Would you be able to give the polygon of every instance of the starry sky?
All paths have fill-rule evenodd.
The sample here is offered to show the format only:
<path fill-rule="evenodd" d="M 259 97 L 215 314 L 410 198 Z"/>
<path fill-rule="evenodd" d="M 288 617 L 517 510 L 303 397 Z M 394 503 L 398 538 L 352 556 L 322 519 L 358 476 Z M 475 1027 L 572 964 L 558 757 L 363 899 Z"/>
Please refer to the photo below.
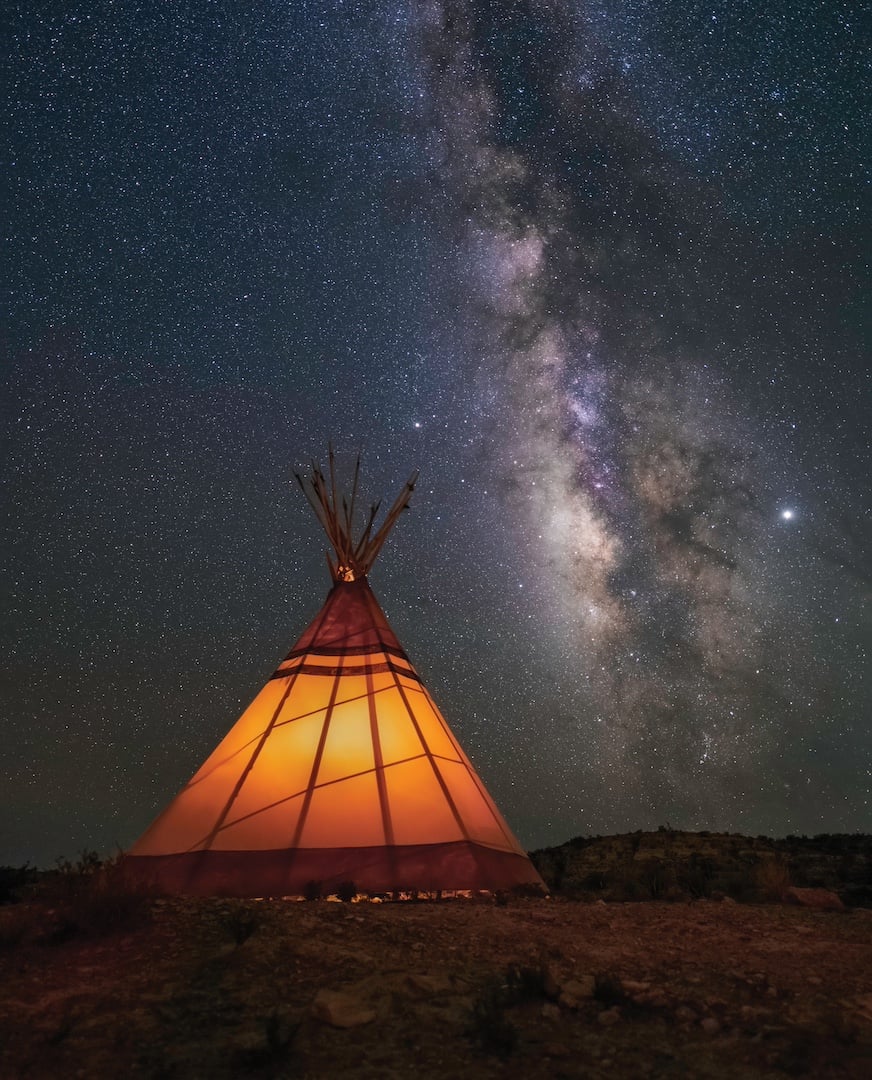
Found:
<path fill-rule="evenodd" d="M 392 498 L 414 466 L 422 470 L 415 496 L 372 571 L 371 582 L 406 649 L 521 841 L 530 847 L 662 824 L 758 834 L 872 831 L 870 792 L 868 341 L 868 27 L 855 0 L 489 0 L 307 0 L 142 4 L 127 0 L 36 2 L 4 5 L 4 303 L 0 458 L 3 750 L 0 760 L 0 863 L 51 865 L 57 856 L 129 846 L 203 761 L 320 607 L 329 585 L 317 523 L 290 476 L 333 442 L 345 463 L 361 448 L 368 492 Z"/>

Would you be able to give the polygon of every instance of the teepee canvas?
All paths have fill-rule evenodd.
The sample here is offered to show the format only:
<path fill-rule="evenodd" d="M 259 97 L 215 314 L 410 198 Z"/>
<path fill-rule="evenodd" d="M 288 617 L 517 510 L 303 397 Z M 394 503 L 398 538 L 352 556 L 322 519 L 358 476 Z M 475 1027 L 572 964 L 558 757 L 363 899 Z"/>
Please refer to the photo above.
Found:
<path fill-rule="evenodd" d="M 374 531 L 375 506 L 358 541 L 351 537 L 358 468 L 349 502 L 337 496 L 332 453 L 329 484 L 316 467 L 309 479 L 298 478 L 330 540 L 334 554 L 328 558 L 334 583 L 324 606 L 242 716 L 185 787 L 133 847 L 126 860 L 131 870 L 172 892 L 248 896 L 301 894 L 314 881 L 326 888 L 349 880 L 365 891 L 497 889 L 541 881 L 405 654 L 367 582 L 367 572 L 414 489 L 413 475 L 378 529 Z"/>

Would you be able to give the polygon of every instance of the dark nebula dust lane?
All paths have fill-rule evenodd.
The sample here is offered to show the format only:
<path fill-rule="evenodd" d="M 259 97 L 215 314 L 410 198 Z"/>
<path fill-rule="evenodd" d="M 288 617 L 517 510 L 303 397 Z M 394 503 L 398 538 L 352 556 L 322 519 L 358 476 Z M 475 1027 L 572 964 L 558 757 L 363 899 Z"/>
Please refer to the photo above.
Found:
<path fill-rule="evenodd" d="M 5 49 L 13 87 L 4 143 L 10 163 L 2 491 L 4 711 L 9 731 L 0 819 L 0 862 L 50 862 L 60 853 L 129 844 L 209 753 L 320 604 L 327 586 L 317 532 L 289 474 L 333 439 L 345 461 L 361 446 L 369 490 L 388 495 L 415 465 L 423 478 L 372 579 L 403 643 L 523 844 L 558 843 L 572 835 L 670 825 L 775 834 L 870 830 L 868 330 L 868 103 L 857 4 L 580 2 L 367 2 L 156 10 L 71 4 L 12 9 Z"/>
<path fill-rule="evenodd" d="M 827 492 L 816 490 L 771 414 L 795 406 L 797 418 L 830 412 L 825 401 L 801 402 L 788 391 L 761 401 L 753 389 L 792 361 L 798 374 L 808 357 L 787 356 L 776 327 L 789 322 L 789 311 L 771 317 L 768 296 L 797 271 L 783 262 L 788 236 L 767 244 L 753 214 L 735 212 L 739 191 L 704 175 L 705 152 L 697 153 L 693 170 L 642 117 L 640 87 L 617 77 L 596 31 L 597 16 L 574 5 L 519 4 L 433 10 L 426 34 L 433 75 L 433 116 L 443 149 L 442 175 L 465 214 L 458 228 L 474 310 L 470 318 L 470 381 L 478 385 L 482 415 L 490 425 L 491 466 L 505 487 L 529 574 L 548 603 L 540 616 L 556 639 L 555 676 L 568 691 L 579 727 L 558 733 L 561 746 L 579 738 L 599 780 L 606 816 L 671 812 L 698 825 L 717 819 L 750 827 L 763 807 L 816 793 L 823 802 L 837 801 L 842 776 L 828 783 L 815 758 L 822 723 L 855 745 L 857 716 L 829 691 L 830 671 L 821 654 L 821 624 L 840 618 L 821 607 L 827 586 L 790 604 L 791 577 L 808 557 L 808 532 L 828 525 Z"/>

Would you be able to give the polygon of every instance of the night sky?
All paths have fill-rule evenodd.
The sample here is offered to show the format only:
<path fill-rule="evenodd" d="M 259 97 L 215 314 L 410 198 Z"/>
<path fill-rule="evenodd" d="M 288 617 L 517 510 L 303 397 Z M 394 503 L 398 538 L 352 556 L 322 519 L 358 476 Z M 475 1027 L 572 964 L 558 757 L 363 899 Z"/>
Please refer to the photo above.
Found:
<path fill-rule="evenodd" d="M 836 0 L 561 0 L 135 3 L 22 1 L 4 6 L 4 308 L 0 459 L 3 747 L 0 757 L 0 863 L 51 865 L 57 856 L 129 846 L 208 755 L 320 607 L 329 586 L 318 525 L 290 476 L 334 441 L 344 462 L 361 448 L 368 492 L 391 500 L 415 466 L 422 480 L 370 577 L 396 632 L 522 843 L 534 848 L 578 835 L 670 826 L 772 834 L 871 831 L 869 706 L 870 492 L 868 434 L 869 75 L 861 3 Z"/>

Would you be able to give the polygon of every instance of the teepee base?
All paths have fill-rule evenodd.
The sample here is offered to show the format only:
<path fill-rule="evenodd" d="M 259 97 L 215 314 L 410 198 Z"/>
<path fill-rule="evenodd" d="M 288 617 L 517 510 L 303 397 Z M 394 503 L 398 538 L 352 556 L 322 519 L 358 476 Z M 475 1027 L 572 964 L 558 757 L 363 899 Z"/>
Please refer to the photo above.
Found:
<path fill-rule="evenodd" d="M 182 895 L 251 897 L 304 895 L 318 882 L 324 895 L 343 882 L 353 882 L 361 892 L 382 893 L 398 891 L 495 890 L 531 885 L 546 890 L 527 857 L 463 841 L 430 845 L 381 847 L 244 851 L 206 851 L 150 856 L 126 856 L 125 864 L 132 879 L 153 885 L 162 892 Z"/>

